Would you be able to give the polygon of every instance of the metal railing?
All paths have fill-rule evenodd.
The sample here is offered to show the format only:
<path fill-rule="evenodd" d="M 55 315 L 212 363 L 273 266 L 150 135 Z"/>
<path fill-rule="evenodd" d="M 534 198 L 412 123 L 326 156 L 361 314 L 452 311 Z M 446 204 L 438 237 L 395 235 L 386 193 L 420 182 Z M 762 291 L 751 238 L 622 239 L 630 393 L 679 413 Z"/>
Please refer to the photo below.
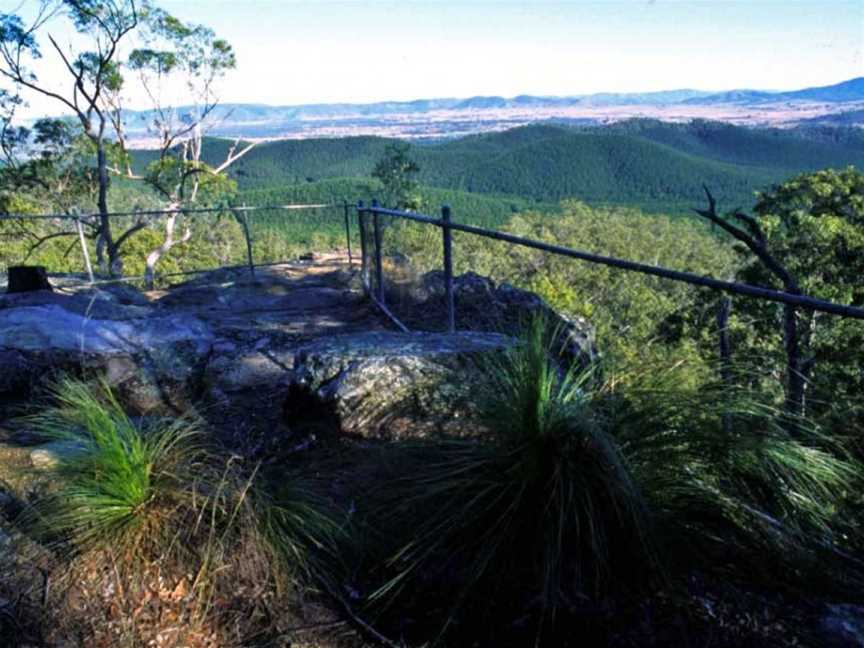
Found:
<path fill-rule="evenodd" d="M 864 320 L 864 309 L 765 287 L 716 279 L 712 277 L 582 251 L 467 224 L 453 222 L 450 207 L 442 206 L 440 218 L 422 214 L 385 208 L 373 201 L 370 207 L 358 202 L 357 209 L 361 235 L 363 284 L 366 292 L 381 309 L 403 329 L 408 330 L 387 307 L 384 286 L 381 238 L 381 217 L 411 221 L 440 228 L 442 232 L 442 264 L 444 273 L 448 331 L 456 332 L 456 310 L 454 287 L 452 233 L 456 231 L 579 260 L 715 290 L 789 305 L 807 310 L 827 313 L 836 316 Z M 372 290 L 369 274 L 367 227 L 366 219 L 372 217 L 374 252 L 375 291 Z"/>
<path fill-rule="evenodd" d="M 382 217 L 405 220 L 440 228 L 442 235 L 442 265 L 444 274 L 448 332 L 456 331 L 456 311 L 453 264 L 453 231 L 460 232 L 552 254 L 723 292 L 765 300 L 842 317 L 864 320 L 864 309 L 765 287 L 717 279 L 712 277 L 583 251 L 454 221 L 449 206 L 442 206 L 440 217 L 386 208 L 374 201 L 367 207 L 362 201 L 354 205 L 347 202 L 250 206 L 245 205 L 201 208 L 182 208 L 167 210 L 141 210 L 109 213 L 110 218 L 135 218 L 160 217 L 178 213 L 187 215 L 213 213 L 233 214 L 241 225 L 246 245 L 246 264 L 193 270 L 157 275 L 163 277 L 197 274 L 219 269 L 236 269 L 247 267 L 254 277 L 255 268 L 281 264 L 288 260 L 281 260 L 269 263 L 254 263 L 254 241 L 250 230 L 248 214 L 263 211 L 298 211 L 318 209 L 338 209 L 342 211 L 349 263 L 353 265 L 354 257 L 352 248 L 351 211 L 356 211 L 360 238 L 361 276 L 364 291 L 401 330 L 409 330 L 388 307 L 385 289 L 382 237 Z M 75 222 L 75 231 L 67 234 L 78 237 L 91 282 L 97 283 L 89 265 L 89 254 L 82 226 L 98 226 L 99 213 L 59 213 L 55 214 L 0 214 L 0 221 L 17 220 L 70 220 Z M 103 280 L 108 282 L 143 280 L 143 276 Z M 372 234 L 370 241 L 368 230 L 370 217 Z M 371 279 L 372 271 L 375 277 L 374 288 Z"/>
<path fill-rule="evenodd" d="M 175 214 L 189 215 L 216 214 L 229 214 L 235 217 L 241 228 L 246 248 L 246 263 L 241 265 L 222 265 L 215 267 L 168 273 L 158 273 L 157 278 L 164 278 L 193 275 L 221 269 L 233 269 L 248 268 L 251 275 L 255 276 L 255 268 L 277 265 L 287 262 L 287 259 L 264 263 L 255 263 L 254 258 L 254 238 L 251 231 L 249 215 L 258 212 L 286 212 L 328 209 L 339 209 L 343 218 L 349 262 L 353 266 L 353 255 L 351 241 L 351 211 L 355 207 L 347 202 L 329 203 L 269 205 L 248 206 L 244 205 L 233 205 L 217 207 L 138 210 L 119 212 L 112 212 L 107 215 L 110 219 L 131 218 L 148 225 L 157 225 L 160 218 Z M 90 253 L 84 231 L 84 227 L 98 229 L 101 216 L 98 212 L 81 213 L 72 211 L 68 213 L 38 214 L 0 214 L 0 221 L 70 221 L 74 223 L 74 231 L 65 232 L 70 236 L 77 236 L 89 283 L 95 284 L 142 281 L 146 276 L 128 276 L 97 279 L 94 273 L 90 258 Z"/>

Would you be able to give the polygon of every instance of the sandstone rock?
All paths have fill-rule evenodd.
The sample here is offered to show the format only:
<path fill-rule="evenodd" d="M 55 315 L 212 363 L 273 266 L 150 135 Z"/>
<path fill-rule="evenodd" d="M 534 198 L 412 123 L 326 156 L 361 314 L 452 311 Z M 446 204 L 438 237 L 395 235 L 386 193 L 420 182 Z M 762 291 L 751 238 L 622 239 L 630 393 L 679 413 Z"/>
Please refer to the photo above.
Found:
<path fill-rule="evenodd" d="M 47 293 L 37 297 L 0 300 L 0 400 L 24 400 L 55 373 L 69 373 L 76 375 L 95 373 L 107 376 L 110 383 L 116 386 L 132 409 L 144 413 L 160 411 L 177 411 L 190 406 L 198 395 L 197 380 L 209 355 L 214 336 L 209 326 L 193 315 L 185 313 L 164 313 L 148 307 L 124 305 L 110 299 L 94 298 L 86 293 L 67 295 Z"/>
<path fill-rule="evenodd" d="M 481 380 L 475 360 L 480 355 L 500 350 L 513 342 L 509 336 L 531 313 L 542 311 L 567 331 L 570 354 L 584 361 L 593 351 L 593 337 L 588 324 L 561 319 L 537 296 L 469 273 L 456 281 L 461 330 L 457 334 L 392 332 L 385 319 L 354 286 L 347 268 L 329 259 L 262 269 L 254 277 L 222 270 L 161 292 L 142 294 L 131 288 L 62 287 L 62 292 L 0 296 L 0 400 L 21 403 L 59 371 L 76 375 L 104 375 L 133 414 L 164 414 L 197 408 L 235 448 L 256 444 L 255 435 L 283 438 L 287 432 L 309 425 L 322 425 L 354 435 L 387 438 L 461 431 L 463 417 L 472 415 L 471 388 Z M 425 278 L 423 308 L 430 312 L 443 294 L 443 284 L 434 272 Z M 51 461 L 37 452 L 36 461 Z"/>
<path fill-rule="evenodd" d="M 231 427 L 236 430 L 253 427 L 277 430 L 283 424 L 287 431 L 307 431 L 317 427 L 366 437 L 393 438 L 457 430 L 462 427 L 462 418 L 471 413 L 471 389 L 481 378 L 475 361 L 479 355 L 501 350 L 512 342 L 503 335 L 465 332 L 452 335 L 429 333 L 369 332 L 328 337 L 297 345 L 248 346 L 233 353 L 215 355 L 206 368 L 206 416 L 223 421 L 233 420 Z"/>
<path fill-rule="evenodd" d="M 394 438 L 463 431 L 463 419 L 473 414 L 472 388 L 482 380 L 477 360 L 482 355 L 501 351 L 512 343 L 511 339 L 498 334 L 463 332 L 453 335 L 430 333 L 375 333 L 334 338 L 314 342 L 300 349 L 295 359 L 294 380 L 294 398 L 304 390 L 333 414 L 343 432 L 365 437 Z M 302 407 L 309 408 L 306 401 L 298 412 L 289 398 L 285 406 L 289 427 L 302 411 Z"/>

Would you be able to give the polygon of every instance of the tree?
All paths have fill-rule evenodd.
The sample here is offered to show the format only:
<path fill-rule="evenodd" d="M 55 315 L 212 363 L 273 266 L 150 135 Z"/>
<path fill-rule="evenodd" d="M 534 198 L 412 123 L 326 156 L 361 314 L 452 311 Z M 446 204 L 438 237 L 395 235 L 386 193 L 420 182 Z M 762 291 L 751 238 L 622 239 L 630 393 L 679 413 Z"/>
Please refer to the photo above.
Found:
<path fill-rule="evenodd" d="M 151 131 L 157 136 L 160 144 L 159 156 L 147 169 L 143 179 L 165 199 L 168 213 L 164 221 L 164 240 L 146 256 L 145 279 L 148 285 L 153 286 L 156 264 L 178 244 L 189 241 L 192 236 L 192 218 L 184 208 L 202 203 L 218 204 L 234 193 L 235 185 L 224 174 L 228 167 L 251 150 L 255 144 L 235 141 L 221 162 L 211 166 L 201 161 L 206 123 L 219 103 L 214 84 L 236 65 L 236 57 L 229 43 L 217 37 L 207 26 L 185 23 L 158 8 L 150 8 L 146 14 L 143 35 L 144 46 L 131 52 L 126 67 L 134 73 L 150 100 L 152 113 Z M 115 128 L 122 147 L 126 146 L 122 125 L 122 82 L 109 96 Z M 172 77 L 182 81 L 188 103 L 181 114 L 178 108 L 170 99 L 172 93 L 164 91 Z M 176 236 L 175 231 L 182 220 L 183 234 Z M 128 164 L 125 171 L 129 177 L 134 177 Z"/>
<path fill-rule="evenodd" d="M 860 279 L 864 274 L 864 174 L 851 167 L 844 170 L 826 170 L 800 175 L 759 195 L 754 211 L 773 255 L 796 277 L 800 290 L 807 295 L 858 307 L 864 306 L 864 285 Z M 799 309 L 797 316 L 803 389 L 810 392 L 817 409 L 825 408 L 829 401 L 836 403 L 855 401 L 864 393 L 864 375 L 861 370 L 864 359 L 864 322 Z M 750 262 L 738 274 L 741 281 L 759 283 L 776 283 L 761 266 Z M 764 333 L 770 305 L 749 303 L 741 305 L 753 314 L 759 331 Z"/>
<path fill-rule="evenodd" d="M 375 165 L 372 176 L 381 181 L 383 187 L 385 204 L 397 209 L 418 209 L 421 201 L 417 192 L 417 183 L 414 179 L 421 169 L 410 155 L 410 146 L 402 141 L 389 144 L 386 148 L 383 156 Z"/>
<path fill-rule="evenodd" d="M 206 26 L 185 23 L 145 0 L 136 5 L 135 0 L 39 0 L 37 11 L 27 23 L 17 14 L 0 14 L 0 72 L 21 88 L 53 98 L 73 112 L 96 150 L 99 222 L 95 233 L 97 260 L 112 275 L 122 274 L 121 248 L 136 233 L 153 225 L 159 216 L 142 212 L 119 237 L 114 235 L 108 209 L 109 173 L 145 181 L 165 200 L 164 240 L 147 255 L 145 273 L 151 285 L 157 262 L 176 245 L 189 240 L 192 230 L 187 218 L 182 235 L 174 236 L 179 222 L 184 220 L 183 208 L 207 196 L 213 204 L 231 194 L 233 184 L 224 177 L 224 170 L 253 147 L 235 142 L 222 162 L 212 168 L 201 161 L 205 125 L 218 103 L 214 84 L 237 63 L 232 47 Z M 152 104 L 151 131 L 159 138 L 160 156 L 141 177 L 133 172 L 125 127 L 126 94 L 130 75 L 135 77 Z M 60 89 L 41 84 L 31 68 L 42 55 L 37 39 L 45 36 L 71 76 L 71 88 Z M 51 21 L 62 14 L 71 20 L 77 31 L 88 39 L 92 49 L 66 53 L 48 32 Z M 121 40 L 129 40 L 133 32 L 136 40 L 126 60 L 118 54 Z M 180 96 L 188 107 L 181 113 L 173 101 Z"/>
<path fill-rule="evenodd" d="M 864 305 L 864 195 L 864 174 L 850 167 L 844 170 L 827 170 L 799 175 L 759 195 L 751 217 L 737 210 L 725 219 L 716 218 L 713 203 L 703 214 L 746 245 L 735 248 L 743 261 L 735 279 L 747 283 L 768 286 L 854 306 Z M 864 322 L 749 299 L 736 301 L 739 355 L 766 359 L 783 343 L 787 405 L 796 414 L 814 414 L 831 409 L 831 404 L 853 404 L 864 390 L 864 375 L 861 370 L 864 344 Z"/>
<path fill-rule="evenodd" d="M 119 252 L 122 243 L 134 232 L 135 227 L 116 238 L 112 231 L 108 205 L 109 170 L 107 133 L 110 123 L 104 104 L 105 93 L 117 72 L 118 45 L 139 25 L 140 11 L 134 0 L 39 0 L 35 13 L 27 23 L 18 14 L 0 14 L 0 73 L 16 86 L 49 97 L 71 111 L 95 149 L 97 164 L 97 204 L 99 213 L 97 259 L 112 275 L 123 273 Z M 76 52 L 64 50 L 50 33 L 44 34 L 69 76 L 69 86 L 64 89 L 41 82 L 31 66 L 43 56 L 39 38 L 53 19 L 62 14 L 68 17 L 79 34 L 88 41 L 88 49 Z"/>

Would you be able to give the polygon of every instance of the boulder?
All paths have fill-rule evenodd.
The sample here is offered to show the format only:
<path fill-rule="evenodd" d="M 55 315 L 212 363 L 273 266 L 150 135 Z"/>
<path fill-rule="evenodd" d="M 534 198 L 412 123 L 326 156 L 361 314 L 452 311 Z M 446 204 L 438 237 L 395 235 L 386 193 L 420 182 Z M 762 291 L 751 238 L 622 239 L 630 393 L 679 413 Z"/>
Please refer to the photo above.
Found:
<path fill-rule="evenodd" d="M 477 360 L 482 355 L 502 350 L 512 343 L 511 339 L 499 334 L 464 332 L 451 335 L 436 333 L 369 332 L 328 337 L 293 346 L 282 346 L 266 343 L 245 347 L 217 350 L 207 367 L 204 382 L 206 387 L 205 414 L 222 422 L 233 421 L 229 427 L 248 438 L 250 429 L 282 429 L 283 433 L 326 429 L 367 438 L 389 439 L 460 431 L 465 417 L 472 414 L 471 390 L 481 378 Z"/>
<path fill-rule="evenodd" d="M 512 344 L 512 339 L 499 334 L 463 332 L 453 335 L 434 333 L 375 333 L 340 337 L 317 341 L 300 349 L 295 358 L 293 389 L 285 403 L 285 413 L 289 427 L 308 406 L 309 400 L 298 399 L 298 395 L 313 396 L 345 433 L 366 437 L 390 439 L 448 433 L 460 434 L 466 432 L 464 420 L 473 416 L 475 405 L 471 394 L 482 380 L 483 366 L 477 362 L 484 355 L 501 351 Z M 302 407 L 295 407 L 291 395 Z"/>
<path fill-rule="evenodd" d="M 198 380 L 209 355 L 214 336 L 207 324 L 189 313 L 165 313 L 145 306 L 120 303 L 116 298 L 100 293 L 83 292 L 70 295 L 51 293 L 32 293 L 5 296 L 0 303 L 0 402 L 22 401 L 46 384 L 53 375 L 64 373 L 79 375 L 97 374 L 106 376 L 132 410 L 142 413 L 175 412 L 188 408 L 198 397 Z"/>
<path fill-rule="evenodd" d="M 536 295 L 470 273 L 455 280 L 460 329 L 456 334 L 391 331 L 385 319 L 353 285 L 349 271 L 331 259 L 259 270 L 255 278 L 220 271 L 163 291 L 143 294 L 128 286 L 70 288 L 0 296 L 0 404 L 27 401 L 58 373 L 104 376 L 133 415 L 173 414 L 195 408 L 211 422 L 225 441 L 240 452 L 263 452 L 290 433 L 320 427 L 361 437 L 389 439 L 466 431 L 463 418 L 473 416 L 472 387 L 484 379 L 477 358 L 512 345 L 512 334 L 534 314 L 546 316 L 570 358 L 586 363 L 593 355 L 593 333 L 586 323 L 562 318 Z M 423 279 L 417 312 L 443 314 L 443 277 L 432 272 Z M 36 452 L 36 463 L 49 460 Z"/>

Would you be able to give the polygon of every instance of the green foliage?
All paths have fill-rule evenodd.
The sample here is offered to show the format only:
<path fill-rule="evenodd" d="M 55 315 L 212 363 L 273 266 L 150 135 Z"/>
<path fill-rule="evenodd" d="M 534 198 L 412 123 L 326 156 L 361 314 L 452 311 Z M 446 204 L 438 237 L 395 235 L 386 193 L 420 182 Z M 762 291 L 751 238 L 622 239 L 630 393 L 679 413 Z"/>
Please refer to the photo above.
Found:
<path fill-rule="evenodd" d="M 790 172 L 818 169 L 844 163 L 860 164 L 864 161 L 859 144 L 854 144 L 853 131 L 845 132 L 841 129 L 833 129 L 831 139 L 815 137 L 811 129 L 751 128 L 720 122 L 697 119 L 686 123 L 672 123 L 649 119 L 633 119 L 609 125 L 608 132 L 631 136 L 671 147 L 680 152 L 712 160 L 749 167 L 770 168 Z"/>
<path fill-rule="evenodd" d="M 66 120 L 42 119 L 35 122 L 32 128 L 12 128 L 4 131 L 1 144 L 8 161 L 0 170 L 0 212 L 13 213 L 12 203 L 25 201 L 37 206 L 44 213 L 64 213 L 73 208 L 94 204 L 97 190 L 96 170 L 93 166 L 95 151 L 92 141 Z"/>
<path fill-rule="evenodd" d="M 324 481 L 298 469 L 264 480 L 256 469 L 244 471 L 239 457 L 224 458 L 207 441 L 204 423 L 193 414 L 167 418 L 131 419 L 106 383 L 91 384 L 67 378 L 55 384 L 52 405 L 25 420 L 35 432 L 67 446 L 50 469 L 51 487 L 38 497 L 20 520 L 23 529 L 46 542 L 66 562 L 64 571 L 83 582 L 104 564 L 112 565 L 97 587 L 115 587 L 113 603 L 120 610 L 137 610 L 147 593 L 186 582 L 188 589 L 183 608 L 191 607 L 188 632 L 201 623 L 210 628 L 225 626 L 245 644 L 244 633 L 268 624 L 266 618 L 249 618 L 273 613 L 274 599 L 250 600 L 245 591 L 281 592 L 288 583 L 319 577 L 335 554 L 336 541 L 345 534 L 330 502 L 324 497 Z M 133 618 L 128 625 L 129 645 L 143 645 L 150 625 Z M 275 493 L 266 487 L 271 481 L 279 484 Z"/>
<path fill-rule="evenodd" d="M 851 137 L 814 138 L 811 130 L 785 131 L 746 128 L 702 121 L 673 125 L 639 120 L 606 127 L 579 129 L 548 125 L 533 125 L 506 131 L 429 144 L 413 145 L 405 152 L 421 168 L 416 179 L 422 185 L 487 195 L 519 196 L 524 201 L 551 203 L 574 197 L 594 205 L 630 205 L 656 212 L 684 214 L 702 199 L 700 188 L 706 182 L 724 204 L 749 205 L 756 189 L 788 177 L 790 173 L 828 166 L 864 163 L 859 141 Z M 237 180 L 240 191 L 301 184 L 333 178 L 369 177 L 391 141 L 374 136 L 336 139 L 289 140 L 262 144 L 234 165 L 229 173 Z M 204 146 L 204 161 L 223 159 L 230 142 L 209 139 Z M 135 152 L 143 161 L 147 152 Z"/>
<path fill-rule="evenodd" d="M 215 491 L 208 479 L 218 481 L 219 473 L 202 444 L 201 423 L 189 417 L 160 421 L 144 432 L 129 418 L 107 386 L 101 384 L 98 396 L 90 385 L 68 379 L 60 382 L 52 393 L 58 404 L 31 418 L 30 422 L 40 434 L 67 444 L 69 448 L 53 469 L 59 484 L 58 489 L 37 505 L 42 532 L 69 542 L 78 550 L 108 549 L 130 559 L 146 555 L 150 557 L 172 548 L 181 551 L 190 549 L 188 542 L 178 542 L 179 537 L 192 532 L 195 519 L 212 504 L 222 524 L 230 517 L 231 502 L 208 501 Z"/>
<path fill-rule="evenodd" d="M 298 575 L 313 582 L 328 582 L 342 575 L 339 570 L 345 561 L 344 553 L 350 550 L 353 538 L 347 517 L 327 495 L 331 481 L 319 472 L 310 470 L 308 466 L 297 466 L 287 470 L 280 468 L 277 474 L 265 476 L 266 491 L 261 488 L 257 494 L 260 501 L 258 508 L 262 532 L 274 550 L 274 559 L 282 563 L 284 571 Z"/>
<path fill-rule="evenodd" d="M 864 291 L 860 283 L 861 261 L 864 256 L 864 174 L 850 167 L 841 171 L 828 169 L 811 174 L 800 175 L 759 195 L 754 209 L 765 232 L 770 250 L 798 280 L 801 288 L 805 293 L 841 303 L 864 304 Z M 752 262 L 744 272 L 755 272 Z"/>
<path fill-rule="evenodd" d="M 204 163 L 172 155 L 156 159 L 148 165 L 145 176 L 145 181 L 159 193 L 171 200 L 187 204 L 192 202 L 192 190 L 194 182 L 194 204 L 199 207 L 228 201 L 236 190 L 236 183 L 223 174 L 219 173 Z"/>
<path fill-rule="evenodd" d="M 833 432 L 811 421 L 797 419 L 793 438 L 784 412 L 751 390 L 710 381 L 694 386 L 688 384 L 688 370 L 680 363 L 666 368 L 649 365 L 627 376 L 611 375 L 600 401 L 634 478 L 650 509 L 668 567 L 677 571 L 698 564 L 704 569 L 733 573 L 736 578 L 751 582 L 758 577 L 770 583 L 809 588 L 837 577 L 850 566 L 842 564 L 835 549 L 846 544 L 843 534 L 850 505 L 859 489 L 862 467 Z M 863 575 L 846 571 L 847 584 Z"/>
<path fill-rule="evenodd" d="M 859 493 L 862 467 L 845 446 L 812 421 L 797 421 L 795 437 L 790 436 L 784 412 L 748 390 L 711 381 L 692 384 L 691 373 L 681 362 L 607 372 L 603 382 L 595 375 L 561 371 L 545 339 L 546 325 L 534 321 L 516 347 L 487 363 L 487 383 L 473 386 L 482 410 L 476 438 L 401 443 L 384 451 L 392 465 L 384 483 L 366 494 L 372 509 L 361 511 L 382 536 L 372 543 L 396 543 L 385 564 L 387 580 L 372 594 L 373 603 L 417 607 L 455 633 L 460 640 L 501 641 L 500 619 L 521 618 L 539 645 L 559 645 L 563 633 L 575 631 L 566 611 L 609 597 L 617 601 L 653 583 L 672 593 L 697 571 L 747 584 L 802 591 L 856 591 L 864 575 L 844 557 L 856 542 L 848 538 L 850 507 Z"/>
<path fill-rule="evenodd" d="M 420 171 L 420 167 L 411 157 L 409 144 L 401 142 L 395 142 L 387 146 L 382 157 L 376 164 L 372 172 L 372 177 L 380 181 L 383 191 L 383 205 L 398 209 L 419 209 L 420 205 L 415 178 Z"/>
<path fill-rule="evenodd" d="M 395 450 L 404 475 L 388 483 L 377 515 L 400 518 L 407 539 L 389 559 L 390 579 L 372 595 L 374 600 L 401 595 L 410 587 L 432 586 L 448 608 L 445 627 L 472 609 L 479 614 L 523 614 L 530 609 L 538 637 L 554 627 L 559 612 L 586 598 L 597 601 L 616 589 L 638 585 L 653 560 L 647 544 L 647 523 L 643 504 L 610 431 L 590 401 L 590 373 L 561 372 L 553 361 L 545 337 L 546 323 L 536 320 L 519 343 L 487 366 L 488 383 L 475 386 L 481 395 L 483 437 L 478 439 L 409 443 Z"/>
<path fill-rule="evenodd" d="M 274 190 L 336 177 L 368 178 L 376 162 L 384 152 L 389 140 L 375 137 L 352 137 L 348 138 L 326 138 L 310 140 L 289 140 L 260 143 L 255 149 L 231 166 L 229 173 L 238 182 L 239 190 Z M 201 159 L 212 166 L 223 160 L 233 142 L 223 139 L 205 138 Z M 158 155 L 156 151 L 133 151 L 135 169 L 139 172 Z M 358 200 L 353 195 L 350 200 Z"/>
<path fill-rule="evenodd" d="M 697 357 L 697 350 L 690 337 L 670 335 L 667 322 L 686 315 L 698 303 L 699 291 L 687 285 L 589 263 L 584 263 L 534 250 L 512 246 L 457 232 L 454 236 L 456 273 L 471 271 L 536 292 L 563 314 L 589 320 L 596 329 L 601 350 L 608 363 L 629 363 L 642 361 L 648 355 L 659 357 Z M 592 208 L 581 202 L 565 201 L 557 213 L 544 214 L 528 212 L 511 217 L 501 229 L 513 234 L 580 250 L 728 279 L 735 270 L 736 255 L 706 229 L 688 220 L 649 215 L 627 208 Z M 406 254 L 418 271 L 426 271 L 441 268 L 440 236 L 432 228 L 413 224 L 398 224 L 387 235 L 388 250 Z"/>
<path fill-rule="evenodd" d="M 765 234 L 767 249 L 794 277 L 805 294 L 843 304 L 864 307 L 861 277 L 864 272 L 864 174 L 850 167 L 844 170 L 827 170 L 801 175 L 760 194 L 753 211 Z M 807 396 L 811 414 L 829 414 L 833 416 L 849 416 L 860 410 L 860 396 L 864 391 L 864 377 L 859 369 L 864 358 L 860 353 L 864 340 L 864 325 L 861 321 L 801 311 L 798 317 L 801 353 L 807 367 Z M 758 358 L 776 368 L 783 367 L 782 314 L 778 306 L 754 300 L 736 300 L 737 318 L 733 324 L 733 341 L 739 353 Z M 780 287 L 775 277 L 743 247 L 738 247 L 743 264 L 736 278 L 744 282 Z"/>

